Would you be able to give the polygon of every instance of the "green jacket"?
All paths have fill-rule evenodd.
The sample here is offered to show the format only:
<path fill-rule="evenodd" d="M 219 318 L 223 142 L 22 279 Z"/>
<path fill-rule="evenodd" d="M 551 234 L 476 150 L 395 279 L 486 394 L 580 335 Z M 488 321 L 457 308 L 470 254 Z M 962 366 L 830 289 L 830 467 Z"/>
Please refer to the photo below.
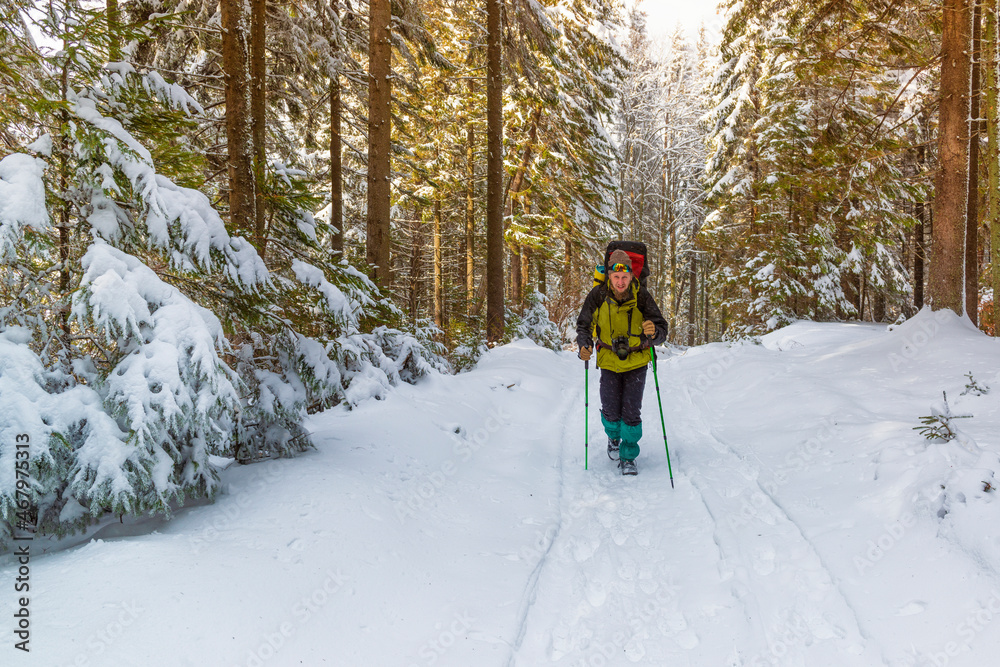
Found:
<path fill-rule="evenodd" d="M 594 287 L 586 298 L 577 321 L 577 342 L 580 347 L 590 347 L 597 341 L 596 367 L 620 373 L 642 367 L 650 361 L 648 347 L 664 342 L 667 334 L 667 325 L 652 295 L 633 278 L 624 301 L 619 302 L 613 295 L 612 290 L 605 284 Z M 613 339 L 627 335 L 632 350 L 624 360 L 620 359 L 611 348 Z M 656 331 L 651 340 L 641 337 L 643 320 L 653 321 Z"/>

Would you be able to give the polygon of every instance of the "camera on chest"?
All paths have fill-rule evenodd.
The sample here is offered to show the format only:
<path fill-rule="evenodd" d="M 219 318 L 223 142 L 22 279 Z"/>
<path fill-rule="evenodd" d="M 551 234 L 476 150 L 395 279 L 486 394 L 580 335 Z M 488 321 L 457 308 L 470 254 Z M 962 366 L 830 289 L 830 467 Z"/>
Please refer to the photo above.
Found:
<path fill-rule="evenodd" d="M 611 346 L 612 350 L 620 360 L 625 360 L 629 355 L 631 351 L 628 338 L 627 336 L 618 336 L 611 340 Z"/>

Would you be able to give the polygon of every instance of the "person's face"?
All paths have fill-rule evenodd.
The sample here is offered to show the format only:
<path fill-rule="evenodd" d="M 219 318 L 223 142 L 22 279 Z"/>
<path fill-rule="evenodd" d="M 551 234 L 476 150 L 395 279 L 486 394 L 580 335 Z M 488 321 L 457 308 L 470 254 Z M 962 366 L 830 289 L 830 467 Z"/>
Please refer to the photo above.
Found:
<path fill-rule="evenodd" d="M 610 277 L 612 287 L 617 294 L 623 294 L 631 281 L 632 276 L 630 272 L 621 271 L 619 272 L 611 272 Z"/>

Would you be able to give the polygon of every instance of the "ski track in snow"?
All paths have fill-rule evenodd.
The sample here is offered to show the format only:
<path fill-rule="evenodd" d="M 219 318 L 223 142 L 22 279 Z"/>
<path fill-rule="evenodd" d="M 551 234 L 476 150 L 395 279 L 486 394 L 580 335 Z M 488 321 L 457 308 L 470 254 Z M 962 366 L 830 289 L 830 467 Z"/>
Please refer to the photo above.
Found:
<path fill-rule="evenodd" d="M 683 608 L 683 597 L 703 597 L 703 591 L 694 594 L 699 582 L 678 583 L 678 562 L 671 563 L 672 541 L 681 538 L 694 541 L 682 549 L 682 560 L 693 554 L 715 558 L 715 546 L 703 539 L 709 535 L 697 517 L 685 520 L 682 500 L 701 504 L 695 491 L 680 479 L 677 490 L 670 490 L 668 479 L 654 395 L 645 397 L 644 435 L 639 477 L 623 478 L 605 452 L 606 438 L 600 425 L 599 403 L 591 408 L 589 424 L 592 436 L 590 470 L 583 471 L 578 420 L 570 420 L 565 429 L 563 462 L 572 461 L 580 468 L 564 464 L 565 478 L 560 486 L 560 522 L 533 576 L 531 587 L 532 603 L 527 610 L 527 631 L 523 624 L 507 665 L 568 664 L 677 664 L 677 658 L 702 646 L 702 634 L 692 627 L 691 611 Z M 711 620 L 727 605 L 721 601 L 693 613 Z"/>
<path fill-rule="evenodd" d="M 515 656 L 522 646 L 528 627 L 528 616 L 537 597 L 538 583 L 553 546 L 560 536 L 564 523 L 564 493 L 566 484 L 565 463 L 570 437 L 569 431 L 563 428 L 560 439 L 560 454 L 558 458 L 558 489 L 557 498 L 559 513 L 557 521 L 543 553 L 532 571 L 522 596 L 518 614 L 517 631 L 507 663 L 509 667 L 515 663 Z M 554 421 L 555 425 L 565 425 L 573 407 L 579 403 L 581 391 L 577 389 L 564 395 L 564 403 Z"/>
<path fill-rule="evenodd" d="M 703 401 L 689 402 L 674 414 L 699 414 L 698 420 L 678 418 L 675 429 L 687 446 L 694 448 L 711 447 L 717 457 L 708 470 L 725 471 L 725 475 L 708 476 L 700 469 L 691 479 L 715 523 L 715 540 L 728 567 L 723 579 L 735 578 L 734 593 L 747 600 L 747 619 L 764 645 L 757 647 L 760 655 L 783 659 L 782 664 L 793 664 L 794 653 L 801 652 L 802 665 L 842 665 L 861 655 L 869 639 L 857 615 L 813 544 L 765 485 L 758 483 L 759 467 L 749 462 L 752 451 L 743 451 L 721 437 L 704 416 L 710 411 Z M 819 646 L 816 655 L 806 656 L 811 646 Z M 788 646 L 785 637 L 794 636 L 796 646 Z M 837 652 L 832 652 L 826 640 L 834 640 Z M 886 664 L 867 658 L 864 664 Z M 788 599 L 797 601 L 788 608 Z M 780 536 L 782 549 L 775 543 Z"/>

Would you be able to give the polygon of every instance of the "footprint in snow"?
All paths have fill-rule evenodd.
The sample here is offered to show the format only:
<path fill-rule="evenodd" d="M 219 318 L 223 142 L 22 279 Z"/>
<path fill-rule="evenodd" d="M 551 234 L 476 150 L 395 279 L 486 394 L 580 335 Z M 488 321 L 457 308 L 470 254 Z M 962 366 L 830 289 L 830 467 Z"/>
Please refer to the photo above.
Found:
<path fill-rule="evenodd" d="M 549 653 L 550 660 L 554 662 L 559 660 L 572 650 L 572 642 L 568 629 L 564 626 L 560 626 L 553 630 L 550 640 Z"/>
<path fill-rule="evenodd" d="M 571 546 L 574 562 L 581 563 L 588 560 L 593 556 L 600 544 L 600 539 L 574 539 Z"/>
<path fill-rule="evenodd" d="M 630 531 L 624 530 L 620 525 L 616 525 L 611 528 L 612 538 L 617 546 L 623 546 L 628 539 Z"/>
<path fill-rule="evenodd" d="M 601 607 L 605 602 L 607 598 L 607 592 L 604 585 L 598 581 L 588 581 L 585 591 L 585 595 L 588 602 L 592 607 L 597 608 Z"/>
<path fill-rule="evenodd" d="M 901 617 L 919 614 L 925 611 L 927 605 L 926 602 L 916 600 L 908 603 L 897 610 L 896 615 Z"/>
<path fill-rule="evenodd" d="M 723 557 L 718 561 L 717 568 L 720 582 L 725 582 L 733 578 L 735 574 L 735 569 L 727 558 Z"/>
<path fill-rule="evenodd" d="M 641 641 L 635 638 L 633 638 L 625 644 L 624 651 L 626 656 L 630 662 L 637 662 L 641 660 L 645 657 L 646 653 L 644 646 Z"/>
<path fill-rule="evenodd" d="M 682 648 L 688 650 L 692 650 L 697 647 L 700 643 L 698 636 L 693 632 L 689 630 L 685 630 L 679 634 L 674 638 L 677 644 Z"/>
<path fill-rule="evenodd" d="M 677 635 L 688 629 L 686 617 L 678 609 L 671 609 L 665 611 L 662 618 L 669 630 L 668 634 L 671 636 Z"/>
<path fill-rule="evenodd" d="M 643 594 L 647 595 L 653 595 L 660 586 L 658 582 L 652 578 L 650 571 L 646 568 L 641 568 L 639 575 L 640 580 L 639 587 Z"/>
<path fill-rule="evenodd" d="M 765 576 L 775 572 L 775 561 L 776 553 L 773 545 L 768 544 L 759 547 L 755 550 L 754 559 L 754 569 L 758 575 Z"/>
<path fill-rule="evenodd" d="M 618 573 L 621 579 L 628 581 L 635 581 L 638 571 L 637 563 L 626 555 L 622 559 L 622 560 L 618 568 Z"/>

